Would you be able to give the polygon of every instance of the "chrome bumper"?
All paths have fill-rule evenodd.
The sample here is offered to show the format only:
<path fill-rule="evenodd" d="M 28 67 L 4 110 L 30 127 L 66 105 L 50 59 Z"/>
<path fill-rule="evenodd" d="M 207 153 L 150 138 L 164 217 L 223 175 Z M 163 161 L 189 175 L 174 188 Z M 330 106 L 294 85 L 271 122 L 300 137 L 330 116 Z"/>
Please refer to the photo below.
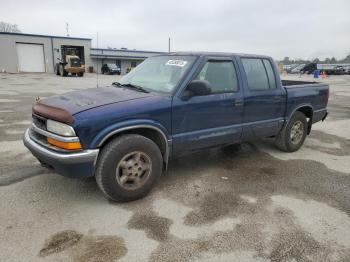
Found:
<path fill-rule="evenodd" d="M 29 134 L 31 130 L 27 129 L 24 135 L 23 139 L 23 143 L 40 162 L 51 167 L 60 174 L 71 177 L 82 177 L 93 176 L 95 166 L 99 151 L 99 149 L 92 149 L 84 150 L 77 152 L 58 152 L 47 148 L 39 144 L 32 139 Z"/>
<path fill-rule="evenodd" d="M 25 131 L 23 142 L 24 140 L 24 144 L 30 151 L 34 152 L 33 151 L 46 156 L 47 157 L 54 159 L 62 163 L 72 163 L 91 162 L 89 161 L 95 162 L 96 159 L 98 155 L 99 151 L 98 149 L 89 150 L 85 150 L 73 153 L 62 153 L 53 151 L 46 148 L 40 145 L 31 139 L 29 135 L 29 129 Z"/>

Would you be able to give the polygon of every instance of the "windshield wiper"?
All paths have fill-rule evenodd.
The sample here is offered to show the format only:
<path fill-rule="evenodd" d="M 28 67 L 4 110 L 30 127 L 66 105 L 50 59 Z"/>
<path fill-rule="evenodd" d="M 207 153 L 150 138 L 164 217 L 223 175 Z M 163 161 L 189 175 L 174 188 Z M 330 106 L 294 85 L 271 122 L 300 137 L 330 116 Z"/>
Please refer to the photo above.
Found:
<path fill-rule="evenodd" d="M 136 85 L 130 83 L 122 84 L 118 82 L 114 82 L 111 84 L 119 87 L 125 87 L 129 88 L 142 92 L 146 93 L 150 93 L 151 92 L 147 90 L 140 86 Z"/>
<path fill-rule="evenodd" d="M 112 85 L 116 86 L 120 86 L 122 85 L 118 82 L 113 82 Z"/>

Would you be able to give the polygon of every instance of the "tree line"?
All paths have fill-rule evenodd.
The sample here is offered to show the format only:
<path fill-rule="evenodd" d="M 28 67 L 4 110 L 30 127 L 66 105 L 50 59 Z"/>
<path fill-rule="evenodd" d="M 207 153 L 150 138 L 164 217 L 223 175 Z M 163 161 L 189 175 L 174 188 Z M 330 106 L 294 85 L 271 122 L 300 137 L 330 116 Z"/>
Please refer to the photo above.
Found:
<path fill-rule="evenodd" d="M 18 27 L 18 25 L 4 22 L 2 21 L 0 21 L 0 32 L 6 32 L 15 33 L 19 33 L 21 32 Z"/>
<path fill-rule="evenodd" d="M 350 63 L 350 54 L 345 57 L 345 58 L 338 60 L 334 57 L 330 58 L 326 58 L 323 60 L 316 58 L 312 60 L 296 59 L 297 60 L 290 59 L 289 57 L 285 57 L 282 61 L 279 61 L 285 65 L 296 64 L 305 64 L 313 62 L 316 63 L 323 64 L 327 64 L 346 63 Z"/>

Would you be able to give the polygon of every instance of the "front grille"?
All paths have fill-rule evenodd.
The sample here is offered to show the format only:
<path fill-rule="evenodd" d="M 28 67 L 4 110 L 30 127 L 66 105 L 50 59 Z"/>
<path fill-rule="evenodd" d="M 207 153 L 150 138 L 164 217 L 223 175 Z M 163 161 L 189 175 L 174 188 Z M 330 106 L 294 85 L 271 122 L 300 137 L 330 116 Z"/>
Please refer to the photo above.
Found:
<path fill-rule="evenodd" d="M 81 67 L 81 63 L 80 59 L 75 58 L 71 58 L 70 60 L 71 64 L 71 67 Z"/>
<path fill-rule="evenodd" d="M 73 152 L 68 150 L 62 149 L 61 149 L 52 145 L 47 142 L 47 137 L 37 132 L 32 129 L 29 130 L 29 135 L 31 139 L 35 141 L 37 143 L 47 148 L 57 152 L 70 153 L 72 153 Z"/>
<path fill-rule="evenodd" d="M 48 145 L 47 141 L 47 137 L 37 132 L 36 132 L 32 129 L 30 129 L 30 131 L 29 136 L 38 143 L 46 146 L 47 145 Z"/>
<path fill-rule="evenodd" d="M 57 147 L 53 145 L 49 144 L 47 138 L 50 137 L 50 132 L 46 132 L 46 134 L 41 134 L 40 129 L 44 131 L 47 131 L 46 124 L 47 120 L 46 118 L 39 115 L 33 113 L 32 116 L 32 121 L 34 126 L 29 130 L 29 134 L 30 138 L 39 144 L 49 149 L 59 152 L 69 153 L 73 153 L 73 150 L 68 150 Z M 78 150 L 74 150 L 74 152 L 80 151 L 80 149 Z"/>
<path fill-rule="evenodd" d="M 35 125 L 39 128 L 44 130 L 47 131 L 46 126 L 46 118 L 43 117 L 35 114 L 32 115 L 32 120 Z"/>

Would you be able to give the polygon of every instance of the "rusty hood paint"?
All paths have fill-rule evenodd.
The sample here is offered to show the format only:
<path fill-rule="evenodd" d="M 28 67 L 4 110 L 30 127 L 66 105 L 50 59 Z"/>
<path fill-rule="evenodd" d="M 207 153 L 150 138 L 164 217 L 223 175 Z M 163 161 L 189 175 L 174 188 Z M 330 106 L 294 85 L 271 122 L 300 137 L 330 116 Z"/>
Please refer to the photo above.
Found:
<path fill-rule="evenodd" d="M 72 116 L 80 112 L 105 105 L 116 103 L 125 102 L 132 100 L 145 98 L 147 97 L 154 96 L 154 94 L 140 92 L 124 88 L 112 87 L 102 87 L 76 91 L 71 92 L 60 95 L 54 96 L 40 100 L 40 104 L 48 106 L 62 109 L 66 111 L 72 115 Z"/>

